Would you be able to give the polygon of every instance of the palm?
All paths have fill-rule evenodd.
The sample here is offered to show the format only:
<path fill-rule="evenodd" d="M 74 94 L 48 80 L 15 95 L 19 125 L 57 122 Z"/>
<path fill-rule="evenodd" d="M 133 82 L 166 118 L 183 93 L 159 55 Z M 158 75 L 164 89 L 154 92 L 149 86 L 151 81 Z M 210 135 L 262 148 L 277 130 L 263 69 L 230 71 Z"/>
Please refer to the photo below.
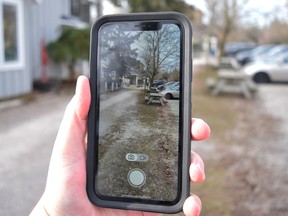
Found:
<path fill-rule="evenodd" d="M 76 94 L 68 105 L 55 142 L 51 158 L 47 182 L 44 194 L 39 202 L 32 211 L 30 215 L 34 215 L 73 216 L 146 216 L 158 215 L 154 213 L 147 213 L 141 212 L 101 208 L 93 205 L 89 200 L 86 193 L 86 168 L 85 164 L 86 160 L 86 129 L 87 121 L 86 121 L 90 103 L 90 95 L 89 82 L 87 78 L 81 77 L 76 89 Z M 190 176 L 192 181 L 199 182 L 203 181 L 205 177 L 203 170 L 204 166 L 203 162 L 200 156 L 194 153 L 192 157 L 194 161 L 190 167 Z M 210 131 L 209 127 L 205 122 L 193 119 L 192 123 L 196 129 L 191 131 L 191 135 L 194 140 L 202 140 L 209 137 Z M 192 195 L 184 202 L 183 210 L 186 215 L 199 215 L 201 208 L 201 202 L 198 197 Z"/>
<path fill-rule="evenodd" d="M 90 202 L 88 198 L 85 190 L 86 186 L 86 179 L 85 169 L 85 164 L 82 162 L 86 160 L 83 157 L 83 160 L 79 160 L 77 163 L 72 166 L 62 168 L 58 171 L 62 174 L 63 178 L 62 180 L 58 178 L 59 182 L 63 182 L 57 187 L 53 186 L 61 189 L 61 191 L 54 191 L 54 193 L 61 194 L 64 196 L 59 199 L 63 202 L 57 202 L 51 205 L 54 206 L 59 206 L 59 209 L 55 209 L 55 211 L 60 212 L 65 212 L 65 215 L 73 216 L 74 215 L 104 216 L 134 216 L 153 215 L 157 215 L 150 213 L 144 213 L 135 211 L 131 211 L 111 209 L 102 208 L 95 206 Z M 62 190 L 68 188 L 69 193 Z M 66 201 L 69 200 L 69 203 Z M 73 173 L 73 175 L 69 174 Z"/>
<path fill-rule="evenodd" d="M 89 200 L 85 189 L 86 187 L 86 168 L 85 164 L 86 158 L 86 147 L 85 143 L 86 129 L 86 122 L 80 120 L 77 115 L 74 115 L 72 119 L 73 123 L 73 127 L 65 127 L 65 119 L 64 119 L 60 128 L 59 134 L 72 134 L 76 136 L 65 137 L 65 142 L 63 146 L 63 137 L 58 135 L 54 147 L 53 152 L 59 152 L 60 148 L 61 148 L 62 155 L 53 154 L 54 158 L 51 159 L 46 191 L 51 191 L 47 194 L 55 197 L 55 193 L 59 195 L 59 199 L 48 198 L 50 205 L 45 208 L 48 209 L 53 209 L 52 216 L 59 212 L 66 213 L 62 215 L 77 216 L 81 215 L 94 216 L 127 216 L 127 215 L 131 216 L 156 215 L 151 213 L 145 213 L 140 212 L 101 208 L 93 205 Z M 81 135 L 77 136 L 81 130 L 82 131 Z M 70 130 L 64 132 L 61 130 L 66 130 Z"/>

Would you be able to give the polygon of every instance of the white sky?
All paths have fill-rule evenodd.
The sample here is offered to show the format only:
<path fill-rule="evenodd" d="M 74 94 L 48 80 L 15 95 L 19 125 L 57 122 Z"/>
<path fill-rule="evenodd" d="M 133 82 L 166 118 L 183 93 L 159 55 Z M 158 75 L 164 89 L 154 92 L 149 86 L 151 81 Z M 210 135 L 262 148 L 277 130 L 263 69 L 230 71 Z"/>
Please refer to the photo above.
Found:
<path fill-rule="evenodd" d="M 251 23 L 251 19 L 258 23 L 259 25 L 263 25 L 270 21 L 273 18 L 277 16 L 277 17 L 281 18 L 288 19 L 288 10 L 287 8 L 285 12 L 285 8 L 284 6 L 287 0 L 249 0 L 245 7 L 243 8 L 248 11 L 253 13 L 249 16 L 249 20 Z M 204 21 L 207 20 L 208 13 L 206 7 L 205 0 L 186 0 L 187 3 L 193 5 L 199 9 L 202 10 L 206 17 L 206 20 L 204 17 Z"/>
<path fill-rule="evenodd" d="M 256 23 L 261 26 L 262 26 L 269 23 L 269 21 L 276 17 L 283 19 L 286 19 L 288 22 L 288 9 L 284 7 L 286 0 L 249 0 L 245 7 L 244 7 L 246 11 L 250 12 L 249 15 L 246 20 L 243 21 L 246 23 Z M 185 0 L 187 3 L 193 5 L 199 9 L 204 13 L 204 17 L 203 22 L 207 22 L 209 14 L 206 8 L 206 5 L 205 0 Z M 109 14 L 123 12 L 126 12 L 125 9 L 122 11 L 118 8 L 115 8 L 109 1 L 105 0 L 103 2 L 103 14 Z"/>

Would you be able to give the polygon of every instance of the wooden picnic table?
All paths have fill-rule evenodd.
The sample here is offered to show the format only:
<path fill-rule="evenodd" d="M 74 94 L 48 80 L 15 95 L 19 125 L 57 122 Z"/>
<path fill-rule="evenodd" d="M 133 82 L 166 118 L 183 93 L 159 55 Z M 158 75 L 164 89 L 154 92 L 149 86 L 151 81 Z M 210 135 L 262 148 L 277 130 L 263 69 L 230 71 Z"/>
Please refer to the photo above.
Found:
<path fill-rule="evenodd" d="M 218 76 L 216 81 L 213 87 L 212 93 L 213 95 L 217 95 L 223 92 L 228 93 L 241 93 L 247 98 L 251 98 L 253 93 L 257 90 L 256 86 L 252 81 L 249 76 L 240 71 L 228 70 L 222 70 L 218 71 Z"/>
<path fill-rule="evenodd" d="M 164 106 L 163 95 L 159 93 L 150 93 L 149 98 L 147 104 L 154 103 L 161 103 L 162 106 Z"/>

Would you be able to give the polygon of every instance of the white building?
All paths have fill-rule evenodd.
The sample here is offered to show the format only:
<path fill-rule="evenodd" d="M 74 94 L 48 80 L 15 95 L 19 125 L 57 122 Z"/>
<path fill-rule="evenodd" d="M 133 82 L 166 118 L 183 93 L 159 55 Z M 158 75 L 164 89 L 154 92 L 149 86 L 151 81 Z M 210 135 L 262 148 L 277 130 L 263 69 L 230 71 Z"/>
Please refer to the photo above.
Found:
<path fill-rule="evenodd" d="M 90 19 L 90 0 L 0 0 L 0 76 L 0 100 L 28 93 L 32 91 L 33 81 L 41 78 L 42 65 L 41 54 L 41 44 L 45 44 L 56 39 L 59 34 L 59 27 L 62 25 L 73 25 L 79 27 L 89 23 Z M 59 73 L 60 68 L 54 67 L 48 67 L 48 76 L 58 76 L 54 73 Z"/>

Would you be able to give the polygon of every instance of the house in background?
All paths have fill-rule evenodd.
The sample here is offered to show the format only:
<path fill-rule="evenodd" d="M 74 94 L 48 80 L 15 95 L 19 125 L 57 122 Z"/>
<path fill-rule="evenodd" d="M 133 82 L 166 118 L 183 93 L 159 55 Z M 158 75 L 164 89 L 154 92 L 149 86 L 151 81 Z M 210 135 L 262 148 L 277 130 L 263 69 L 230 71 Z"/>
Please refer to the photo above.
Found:
<path fill-rule="evenodd" d="M 43 46 L 49 42 L 55 40 L 59 35 L 59 28 L 63 25 L 75 26 L 79 28 L 89 24 L 90 20 L 90 0 L 0 0 L 0 100 L 3 99 L 13 97 L 31 92 L 33 87 L 33 81 L 41 79 L 43 75 Z M 58 66 L 51 64 L 47 67 L 47 77 L 58 77 L 62 69 Z"/>

